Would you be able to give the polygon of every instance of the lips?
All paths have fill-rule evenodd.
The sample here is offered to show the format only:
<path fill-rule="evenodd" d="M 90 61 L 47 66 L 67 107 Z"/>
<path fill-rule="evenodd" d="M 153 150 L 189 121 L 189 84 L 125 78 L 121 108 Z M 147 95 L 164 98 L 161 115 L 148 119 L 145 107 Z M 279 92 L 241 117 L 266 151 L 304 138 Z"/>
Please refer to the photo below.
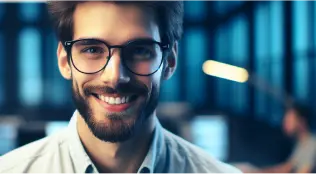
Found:
<path fill-rule="evenodd" d="M 108 111 L 111 112 L 121 112 L 127 109 L 131 106 L 133 105 L 134 101 L 136 101 L 138 97 L 138 95 L 127 95 L 123 96 L 115 95 L 95 94 L 92 94 L 99 104 Z"/>
<path fill-rule="evenodd" d="M 110 96 L 99 94 L 94 94 L 94 96 L 106 103 L 110 105 L 118 105 L 128 103 L 134 101 L 137 97 L 137 95 L 133 95 L 121 96 Z"/>
<path fill-rule="evenodd" d="M 113 112 L 120 112 L 132 106 L 139 97 L 148 93 L 148 91 L 147 87 L 143 84 L 135 82 L 131 83 L 127 83 L 125 84 L 123 83 L 118 85 L 114 88 L 106 86 L 86 86 L 84 89 L 84 94 L 87 96 L 93 96 L 93 97 L 106 111 Z"/>

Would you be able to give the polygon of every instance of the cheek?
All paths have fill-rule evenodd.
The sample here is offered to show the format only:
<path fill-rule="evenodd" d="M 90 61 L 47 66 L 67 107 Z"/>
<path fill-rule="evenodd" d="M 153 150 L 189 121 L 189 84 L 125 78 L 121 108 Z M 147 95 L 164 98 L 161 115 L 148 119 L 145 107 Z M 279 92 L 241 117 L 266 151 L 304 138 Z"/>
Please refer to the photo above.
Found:
<path fill-rule="evenodd" d="M 136 76 L 137 80 L 146 85 L 149 90 L 150 94 L 152 91 L 154 85 L 156 89 L 159 89 L 160 87 L 161 80 L 162 76 L 161 73 L 161 69 L 159 70 L 154 74 L 150 76 L 141 76 L 137 77 Z"/>
<path fill-rule="evenodd" d="M 160 87 L 160 84 L 162 80 L 163 74 L 162 73 L 163 69 L 161 68 L 164 66 L 161 66 L 161 67 L 156 73 L 151 76 L 151 81 L 153 84 L 154 85 L 157 87 Z"/>
<path fill-rule="evenodd" d="M 94 75 L 87 75 L 77 72 L 72 71 L 72 84 L 75 89 L 82 95 L 84 94 L 83 91 L 83 90 L 85 86 L 88 82 L 92 81 L 92 76 Z"/>

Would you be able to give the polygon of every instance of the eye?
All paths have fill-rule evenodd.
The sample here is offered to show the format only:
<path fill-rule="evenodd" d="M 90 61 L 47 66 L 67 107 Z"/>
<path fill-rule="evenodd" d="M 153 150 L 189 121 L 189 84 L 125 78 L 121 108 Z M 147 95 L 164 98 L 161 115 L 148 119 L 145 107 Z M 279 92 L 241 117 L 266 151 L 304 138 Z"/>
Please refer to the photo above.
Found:
<path fill-rule="evenodd" d="M 101 54 L 105 52 L 105 50 L 103 48 L 99 47 L 87 47 L 89 48 L 85 48 L 80 52 L 84 53 L 97 54 Z"/>
<path fill-rule="evenodd" d="M 151 51 L 149 48 L 143 47 L 137 47 L 133 50 L 132 54 L 135 59 L 150 59 L 153 55 L 152 49 Z"/>

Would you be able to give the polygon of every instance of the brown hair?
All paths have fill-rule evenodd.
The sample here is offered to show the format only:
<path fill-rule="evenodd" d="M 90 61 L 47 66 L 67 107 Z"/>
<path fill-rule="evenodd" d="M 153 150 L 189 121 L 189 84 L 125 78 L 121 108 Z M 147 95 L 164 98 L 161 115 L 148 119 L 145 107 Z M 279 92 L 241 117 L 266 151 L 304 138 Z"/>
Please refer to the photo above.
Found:
<path fill-rule="evenodd" d="M 183 12 L 183 1 L 144 1 L 140 2 L 128 1 L 114 1 L 113 3 L 119 4 L 128 3 L 132 3 L 137 5 L 143 8 L 148 8 L 154 12 L 155 18 L 159 28 L 162 42 L 172 44 L 180 39 L 182 34 Z M 73 39 L 73 14 L 77 5 L 84 1 L 75 2 L 77 1 L 49 1 L 47 3 L 48 11 L 53 21 L 53 24 L 57 34 L 58 40 L 64 42 Z"/>

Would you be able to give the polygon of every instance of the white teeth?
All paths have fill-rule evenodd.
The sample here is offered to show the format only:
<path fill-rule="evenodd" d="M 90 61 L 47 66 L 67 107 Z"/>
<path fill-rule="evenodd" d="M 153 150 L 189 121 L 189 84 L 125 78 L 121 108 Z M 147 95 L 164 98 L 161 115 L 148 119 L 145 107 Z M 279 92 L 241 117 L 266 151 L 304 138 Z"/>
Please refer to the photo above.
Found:
<path fill-rule="evenodd" d="M 125 103 L 125 98 L 127 97 L 122 97 L 121 102 L 121 103 Z"/>
<path fill-rule="evenodd" d="M 121 104 L 121 99 L 117 97 L 116 100 L 116 104 Z"/>
<path fill-rule="evenodd" d="M 109 97 L 101 95 L 97 96 L 99 97 L 99 99 L 107 103 L 112 105 L 119 104 L 128 103 L 130 101 L 130 97 L 129 96 L 123 97 Z"/>
<path fill-rule="evenodd" d="M 111 96 L 108 102 L 110 104 L 115 104 L 116 102 L 114 98 L 112 97 Z"/>
<path fill-rule="evenodd" d="M 104 96 L 100 95 L 98 95 L 98 97 L 100 100 L 104 100 Z"/>

